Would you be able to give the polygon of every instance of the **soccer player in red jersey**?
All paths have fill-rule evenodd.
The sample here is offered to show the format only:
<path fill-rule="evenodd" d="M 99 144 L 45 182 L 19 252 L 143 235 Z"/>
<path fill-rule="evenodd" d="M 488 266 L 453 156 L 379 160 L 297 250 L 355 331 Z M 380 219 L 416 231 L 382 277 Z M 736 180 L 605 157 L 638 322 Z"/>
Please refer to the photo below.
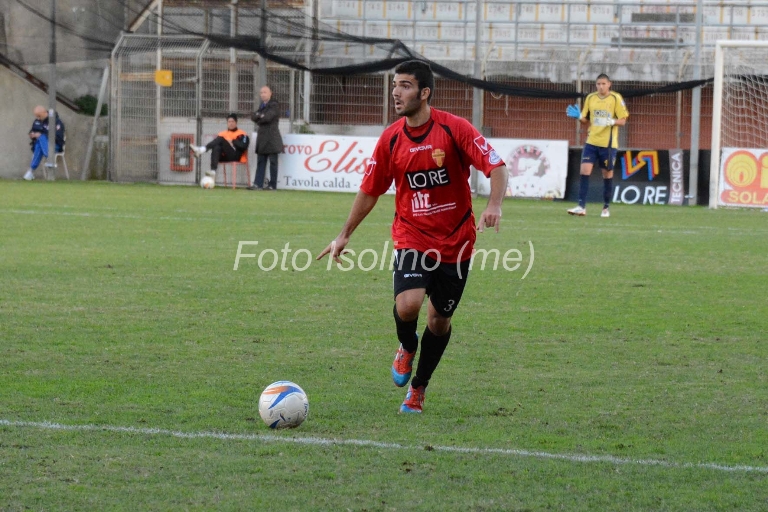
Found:
<path fill-rule="evenodd" d="M 451 320 L 464 290 L 477 231 L 492 227 L 498 232 L 508 172 L 504 162 L 483 136 L 467 120 L 429 106 L 434 86 L 434 76 L 428 63 L 412 59 L 395 67 L 392 96 L 396 113 L 403 117 L 385 129 L 379 139 L 348 217 L 339 235 L 318 255 L 317 260 L 327 255 L 338 262 L 353 232 L 375 206 L 379 196 L 385 193 L 394 181 L 396 190 L 395 211 L 392 233 L 395 249 L 394 280 L 394 316 L 399 345 L 391 371 L 395 385 L 403 388 L 410 380 L 414 357 L 418 348 L 417 321 L 425 296 L 429 296 L 426 327 L 421 338 L 421 350 L 416 371 L 400 411 L 421 413 L 427 385 L 442 356 L 451 336 Z M 469 181 L 470 164 L 491 178 L 491 189 L 488 204 L 475 225 Z"/>

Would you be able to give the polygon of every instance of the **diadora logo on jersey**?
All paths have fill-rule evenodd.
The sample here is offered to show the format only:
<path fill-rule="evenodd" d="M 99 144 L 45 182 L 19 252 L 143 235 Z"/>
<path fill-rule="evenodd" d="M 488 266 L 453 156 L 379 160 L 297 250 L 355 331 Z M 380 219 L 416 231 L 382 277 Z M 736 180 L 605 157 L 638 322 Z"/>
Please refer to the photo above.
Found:
<path fill-rule="evenodd" d="M 365 175 L 370 175 L 373 171 L 375 167 L 376 163 L 376 162 L 373 158 L 369 158 L 369 162 L 365 172 Z"/>
<path fill-rule="evenodd" d="M 500 163 L 502 160 L 498 153 L 494 150 L 491 150 L 490 154 L 489 155 L 489 163 L 493 165 Z"/>
<path fill-rule="evenodd" d="M 442 168 L 433 170 L 407 172 L 405 174 L 410 190 L 416 190 L 429 189 L 450 184 L 450 178 L 446 169 Z"/>
<path fill-rule="evenodd" d="M 432 145 L 421 145 L 423 146 L 418 146 L 410 148 L 409 150 L 411 153 L 415 153 L 421 151 L 432 149 Z"/>
<path fill-rule="evenodd" d="M 479 148 L 482 154 L 485 155 L 492 151 L 492 148 L 484 136 L 481 135 L 474 139 L 475 145 Z"/>

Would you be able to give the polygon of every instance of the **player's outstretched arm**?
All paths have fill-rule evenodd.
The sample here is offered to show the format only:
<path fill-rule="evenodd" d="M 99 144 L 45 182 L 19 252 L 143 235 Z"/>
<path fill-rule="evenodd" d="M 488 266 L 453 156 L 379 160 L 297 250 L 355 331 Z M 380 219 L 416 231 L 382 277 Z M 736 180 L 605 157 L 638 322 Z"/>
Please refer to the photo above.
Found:
<path fill-rule="evenodd" d="M 316 258 L 318 260 L 329 254 L 337 263 L 341 263 L 339 256 L 343 251 L 347 244 L 353 232 L 374 207 L 378 200 L 378 196 L 372 196 L 360 191 L 359 191 L 352 206 L 350 213 L 340 233 Z"/>
<path fill-rule="evenodd" d="M 499 231 L 500 221 L 502 215 L 501 206 L 507 186 L 508 171 L 506 166 L 499 166 L 491 171 L 490 177 L 491 189 L 487 206 L 481 215 L 477 227 L 478 232 L 483 232 L 485 227 L 494 228 L 497 233 Z"/>

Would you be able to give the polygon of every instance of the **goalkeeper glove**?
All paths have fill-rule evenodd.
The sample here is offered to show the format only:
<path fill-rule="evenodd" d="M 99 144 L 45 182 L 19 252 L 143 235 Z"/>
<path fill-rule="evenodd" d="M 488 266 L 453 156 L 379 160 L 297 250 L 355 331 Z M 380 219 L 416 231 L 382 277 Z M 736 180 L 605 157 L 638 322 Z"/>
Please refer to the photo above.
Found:
<path fill-rule="evenodd" d="M 608 126 L 612 126 L 616 123 L 615 119 L 611 118 L 603 118 L 602 117 L 594 119 L 593 124 L 595 126 L 605 127 Z"/>
<path fill-rule="evenodd" d="M 575 105 L 569 105 L 566 110 L 567 117 L 571 117 L 577 119 L 581 119 L 581 112 L 577 104 L 573 104 Z"/>

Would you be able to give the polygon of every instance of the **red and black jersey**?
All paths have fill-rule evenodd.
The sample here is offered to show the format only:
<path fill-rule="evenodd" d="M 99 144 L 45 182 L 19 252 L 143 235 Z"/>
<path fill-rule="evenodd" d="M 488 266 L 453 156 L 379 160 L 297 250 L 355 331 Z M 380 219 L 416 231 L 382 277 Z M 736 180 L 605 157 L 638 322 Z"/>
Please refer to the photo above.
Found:
<path fill-rule="evenodd" d="M 470 164 L 489 177 L 492 170 L 505 164 L 497 153 L 480 133 L 467 120 L 433 108 L 428 122 L 418 128 L 409 128 L 404 117 L 385 129 L 378 141 L 360 188 L 366 194 L 378 196 L 386 192 L 394 180 L 396 191 L 396 213 L 392 228 L 392 235 L 396 249 L 415 249 L 422 252 L 430 251 L 430 256 L 443 262 L 450 263 L 470 259 L 476 236 L 469 181 Z"/>

